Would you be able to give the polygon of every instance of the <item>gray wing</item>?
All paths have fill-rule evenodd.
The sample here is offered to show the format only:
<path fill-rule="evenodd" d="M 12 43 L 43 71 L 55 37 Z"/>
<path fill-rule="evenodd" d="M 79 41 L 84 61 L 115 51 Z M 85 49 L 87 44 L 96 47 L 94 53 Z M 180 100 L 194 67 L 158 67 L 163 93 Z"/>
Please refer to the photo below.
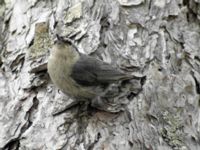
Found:
<path fill-rule="evenodd" d="M 71 76 L 77 83 L 82 85 L 85 86 L 91 86 L 96 85 L 107 84 L 112 83 L 116 81 L 130 78 L 130 75 L 125 74 L 117 70 L 111 66 L 111 65 L 104 62 L 96 59 L 92 57 L 85 55 L 81 55 L 79 60 L 77 61 L 73 67 Z"/>

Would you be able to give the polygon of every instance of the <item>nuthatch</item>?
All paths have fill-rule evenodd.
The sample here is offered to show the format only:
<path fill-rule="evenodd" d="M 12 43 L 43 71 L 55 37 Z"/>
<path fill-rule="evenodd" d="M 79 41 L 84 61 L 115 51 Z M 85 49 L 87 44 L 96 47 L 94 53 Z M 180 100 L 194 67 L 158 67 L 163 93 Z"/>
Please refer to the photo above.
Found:
<path fill-rule="evenodd" d="M 51 51 L 50 56 L 48 60 L 48 72 L 53 83 L 59 88 L 66 94 L 71 97 L 80 100 L 86 100 L 91 99 L 100 94 L 94 90 L 97 86 L 105 86 L 118 81 L 122 80 L 126 80 L 132 78 L 133 76 L 124 73 L 116 69 L 109 64 L 97 59 L 87 55 L 78 52 L 77 48 L 73 44 L 71 41 L 62 39 L 64 38 L 58 37 L 58 39 L 55 43 Z"/>

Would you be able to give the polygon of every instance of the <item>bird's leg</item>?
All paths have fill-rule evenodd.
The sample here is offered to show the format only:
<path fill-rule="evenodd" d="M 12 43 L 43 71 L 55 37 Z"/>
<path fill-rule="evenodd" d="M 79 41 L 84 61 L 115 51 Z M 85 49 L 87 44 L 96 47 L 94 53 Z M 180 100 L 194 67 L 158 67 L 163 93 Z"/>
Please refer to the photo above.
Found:
<path fill-rule="evenodd" d="M 79 116 L 83 116 L 88 114 L 88 110 L 90 103 L 90 101 L 80 101 L 79 104 Z"/>

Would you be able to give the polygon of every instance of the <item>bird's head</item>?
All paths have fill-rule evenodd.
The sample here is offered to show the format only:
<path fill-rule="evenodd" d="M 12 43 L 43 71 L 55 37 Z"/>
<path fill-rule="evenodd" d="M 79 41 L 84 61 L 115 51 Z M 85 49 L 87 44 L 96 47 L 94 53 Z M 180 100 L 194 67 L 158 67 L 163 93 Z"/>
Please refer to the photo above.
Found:
<path fill-rule="evenodd" d="M 74 45 L 72 40 L 71 39 L 62 37 L 58 35 L 56 35 L 56 39 L 54 43 L 53 47 L 51 51 L 51 55 L 53 56 L 57 56 L 58 55 L 60 57 L 74 57 L 78 55 L 79 55 L 78 51 L 75 45 Z"/>

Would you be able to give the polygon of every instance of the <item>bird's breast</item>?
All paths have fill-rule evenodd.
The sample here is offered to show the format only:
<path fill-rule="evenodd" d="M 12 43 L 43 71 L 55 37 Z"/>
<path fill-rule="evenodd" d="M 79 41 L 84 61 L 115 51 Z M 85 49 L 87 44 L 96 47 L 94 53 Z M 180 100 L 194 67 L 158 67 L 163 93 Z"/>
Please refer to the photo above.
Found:
<path fill-rule="evenodd" d="M 73 61 L 69 59 L 65 59 L 61 58 L 60 59 L 53 57 L 49 57 L 48 64 L 48 72 L 53 83 L 60 89 L 65 93 L 70 96 L 74 97 L 91 98 L 95 96 L 93 92 L 88 90 L 89 89 L 84 88 L 79 85 L 71 78 L 72 66 Z"/>

